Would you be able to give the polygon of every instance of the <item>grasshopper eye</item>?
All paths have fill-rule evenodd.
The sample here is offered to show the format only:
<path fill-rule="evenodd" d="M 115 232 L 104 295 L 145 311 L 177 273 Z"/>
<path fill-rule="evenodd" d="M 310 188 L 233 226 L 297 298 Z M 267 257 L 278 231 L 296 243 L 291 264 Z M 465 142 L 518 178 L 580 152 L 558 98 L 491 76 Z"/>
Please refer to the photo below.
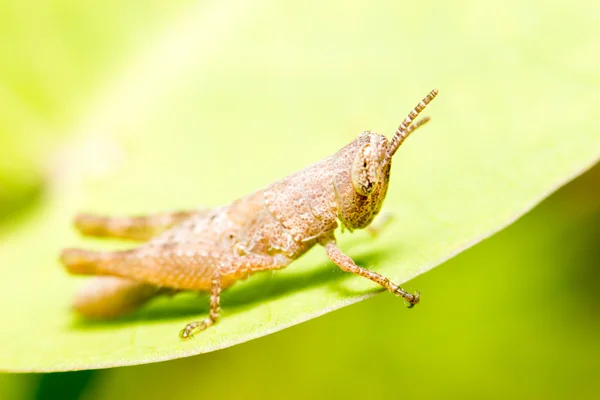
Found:
<path fill-rule="evenodd" d="M 351 170 L 351 180 L 354 190 L 359 194 L 365 196 L 369 196 L 375 188 L 379 179 L 379 164 L 377 154 L 374 148 L 371 144 L 365 144 L 357 153 L 353 162 Z"/>

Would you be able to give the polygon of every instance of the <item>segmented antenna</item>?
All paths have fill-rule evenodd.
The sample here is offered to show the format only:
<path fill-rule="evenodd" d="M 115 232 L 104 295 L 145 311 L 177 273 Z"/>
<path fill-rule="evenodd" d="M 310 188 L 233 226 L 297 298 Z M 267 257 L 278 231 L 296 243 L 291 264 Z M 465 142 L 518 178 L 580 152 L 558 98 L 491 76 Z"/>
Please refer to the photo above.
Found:
<path fill-rule="evenodd" d="M 431 120 L 431 117 L 427 116 L 426 116 L 412 123 L 408 128 L 406 132 L 405 136 L 408 136 L 414 131 Z"/>
<path fill-rule="evenodd" d="M 420 126 L 429 121 L 428 117 L 422 119 L 411 125 L 415 119 L 438 94 L 438 90 L 434 89 L 410 112 L 397 129 L 392 139 L 385 161 L 386 163 L 390 161 L 392 157 L 403 142 L 410 134 Z"/>

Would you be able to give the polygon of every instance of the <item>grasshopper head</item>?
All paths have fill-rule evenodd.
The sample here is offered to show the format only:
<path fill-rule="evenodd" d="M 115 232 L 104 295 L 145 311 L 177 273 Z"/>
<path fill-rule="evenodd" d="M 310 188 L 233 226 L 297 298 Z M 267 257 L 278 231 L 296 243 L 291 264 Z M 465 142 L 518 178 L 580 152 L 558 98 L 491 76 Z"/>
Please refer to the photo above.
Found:
<path fill-rule="evenodd" d="M 378 185 L 382 177 L 385 158 L 389 145 L 386 137 L 368 131 L 360 134 L 357 140 L 358 144 L 358 149 L 355 155 L 352 163 L 350 176 L 352 186 L 356 193 L 363 196 L 370 196 Z"/>
<path fill-rule="evenodd" d="M 360 134 L 347 148 L 349 152 L 345 155 L 342 170 L 334 177 L 334 186 L 338 211 L 338 217 L 344 226 L 351 230 L 363 228 L 369 225 L 380 209 L 386 194 L 389 180 L 390 163 L 386 163 L 386 158 L 389 142 L 387 138 L 374 132 L 367 131 Z"/>
<path fill-rule="evenodd" d="M 338 211 L 338 217 L 344 226 L 351 230 L 363 228 L 369 225 L 380 210 L 388 188 L 392 157 L 403 142 L 412 132 L 429 120 L 429 117 L 413 122 L 418 115 L 437 94 L 437 90 L 433 90 L 413 109 L 398 128 L 390 142 L 385 136 L 369 131 L 361 133 L 347 148 L 353 150 L 345 154 L 346 164 L 350 172 L 337 174 L 334 180 L 334 186 Z"/>

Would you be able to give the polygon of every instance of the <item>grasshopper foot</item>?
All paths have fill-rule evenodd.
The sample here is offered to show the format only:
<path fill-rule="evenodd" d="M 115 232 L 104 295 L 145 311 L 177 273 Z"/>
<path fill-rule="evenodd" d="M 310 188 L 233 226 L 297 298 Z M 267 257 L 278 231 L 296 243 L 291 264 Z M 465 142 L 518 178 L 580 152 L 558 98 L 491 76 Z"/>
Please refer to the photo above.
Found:
<path fill-rule="evenodd" d="M 420 300 L 420 292 L 416 290 L 414 294 L 412 294 L 407 292 L 402 289 L 403 288 L 398 287 L 394 292 L 396 295 L 402 297 L 405 301 L 409 309 L 414 307 L 414 305 L 418 304 Z"/>
<path fill-rule="evenodd" d="M 210 318 L 207 318 L 201 321 L 196 321 L 188 324 L 180 331 L 179 335 L 181 339 L 185 340 L 193 338 L 193 332 L 195 331 L 200 332 L 204 330 L 213 325 L 214 321 Z"/>
<path fill-rule="evenodd" d="M 403 296 L 405 300 L 407 303 L 407 308 L 409 308 L 409 309 L 414 307 L 414 305 L 418 304 L 420 300 L 420 292 L 416 290 L 414 294 L 406 293 L 406 296 Z"/>

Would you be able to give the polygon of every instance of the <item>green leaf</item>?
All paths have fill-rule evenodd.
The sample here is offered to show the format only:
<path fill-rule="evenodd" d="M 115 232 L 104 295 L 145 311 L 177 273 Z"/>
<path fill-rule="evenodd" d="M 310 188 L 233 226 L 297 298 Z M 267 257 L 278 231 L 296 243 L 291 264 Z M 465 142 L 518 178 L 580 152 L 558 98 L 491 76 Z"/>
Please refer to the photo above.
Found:
<path fill-rule="evenodd" d="M 52 45 L 82 53 L 87 45 L 125 50 L 106 53 L 104 74 L 85 62 L 68 64 L 82 82 L 95 81 L 97 90 L 80 89 L 65 79 L 70 95 L 61 107 L 40 110 L 39 96 L 23 95 L 18 84 L 7 86 L 30 107 L 5 126 L 26 126 L 31 114 L 43 119 L 48 115 L 55 137 L 68 137 L 44 169 L 46 192 L 38 207 L 26 219 L 4 227 L 0 244 L 0 318 L 0 371 L 56 371 L 138 364 L 199 354 L 250 340 L 358 301 L 379 292 L 369 281 L 341 273 L 317 248 L 285 270 L 253 277 L 223 293 L 223 320 L 191 341 L 181 342 L 176 334 L 184 324 L 207 314 L 207 297 L 188 294 L 158 300 L 131 317 L 105 322 L 86 322 L 69 311 L 71 296 L 83 279 L 68 276 L 56 261 L 61 248 L 76 245 L 94 248 L 125 245 L 79 240 L 70 227 L 70 219 L 79 210 L 123 214 L 223 204 L 335 152 L 363 130 L 372 128 L 390 135 L 409 110 L 434 86 L 441 92 L 426 113 L 434 118 L 396 153 L 386 208 L 396 220 L 375 240 L 362 232 L 340 235 L 340 246 L 359 263 L 402 283 L 430 269 L 513 221 L 558 187 L 594 164 L 600 155 L 600 132 L 594 111 L 600 100 L 598 43 L 593 17 L 600 6 L 590 4 L 588 12 L 539 2 L 545 13 L 514 0 L 498 11 L 478 3 L 467 3 L 445 10 L 434 4 L 371 6 L 367 1 L 353 6 L 316 3 L 315 8 L 302 4 L 237 0 L 197 4 L 177 3 L 170 12 L 159 13 L 160 5 L 145 5 L 159 22 L 144 26 L 127 6 L 111 5 L 113 13 L 131 19 L 131 24 L 117 25 L 121 35 L 82 37 L 84 45 L 67 42 L 64 34 L 46 38 Z M 33 67 L 31 74 L 51 83 L 60 65 L 43 72 Z M 53 144 L 37 120 L 33 137 Z M 0 65 L 1 78 L 13 83 L 10 68 Z M 92 7 L 77 18 L 95 20 Z M 518 19 L 518 15 L 536 15 L 535 23 Z M 30 149 L 37 158 L 48 145 Z M 55 93 L 40 84 L 35 93 Z M 575 23 L 576 30 L 561 24 L 565 19 Z M 74 32 L 89 28 L 80 21 Z"/>
<path fill-rule="evenodd" d="M 598 289 L 598 238 L 600 234 L 600 198 L 596 195 L 600 180 L 600 164 L 590 171 L 563 187 L 518 221 L 489 239 L 451 259 L 433 273 L 421 275 L 410 283 L 428 295 L 415 313 L 403 310 L 394 296 L 383 295 L 243 345 L 205 355 L 127 368 L 115 368 L 97 372 L 82 397 L 97 400 L 119 398 L 157 398 L 186 399 L 200 387 L 204 398 L 276 398 L 284 392 L 286 399 L 370 398 L 380 388 L 392 389 L 409 399 L 468 398 L 504 399 L 509 398 L 594 398 L 600 387 L 600 382 L 589 378 L 598 367 L 600 316 L 597 312 L 600 296 Z M 557 372 L 557 365 L 570 365 Z M 349 379 L 359 371 L 360 379 Z"/>

